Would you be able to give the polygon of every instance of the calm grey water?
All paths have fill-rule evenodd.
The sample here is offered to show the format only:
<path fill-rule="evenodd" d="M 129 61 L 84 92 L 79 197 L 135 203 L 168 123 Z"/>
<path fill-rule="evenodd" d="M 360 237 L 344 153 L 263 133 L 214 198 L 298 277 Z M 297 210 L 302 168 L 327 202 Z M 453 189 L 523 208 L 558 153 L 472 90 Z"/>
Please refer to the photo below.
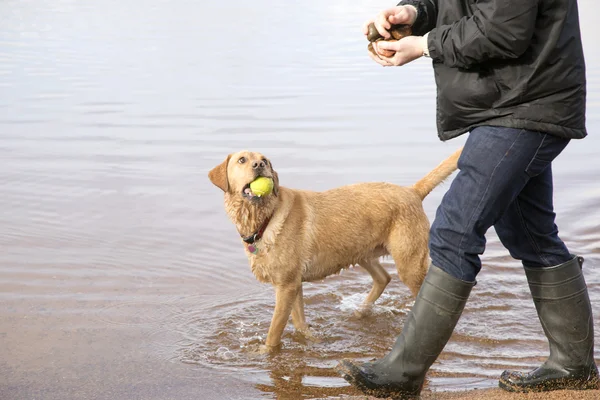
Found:
<path fill-rule="evenodd" d="M 442 144 L 435 135 L 435 90 L 430 63 L 424 59 L 402 68 L 381 68 L 368 58 L 360 24 L 391 3 L 360 1 L 252 2 L 142 1 L 0 1 L 0 399 L 170 399 L 315 398 L 354 392 L 330 369 L 340 358 L 375 358 L 385 353 L 400 330 L 410 306 L 407 289 L 397 280 L 393 265 L 386 266 L 394 278 L 369 320 L 356 322 L 350 316 L 370 287 L 370 278 L 360 268 L 305 287 L 308 319 L 323 340 L 309 344 L 287 327 L 283 353 L 271 359 L 253 355 L 251 349 L 265 338 L 274 302 L 272 287 L 254 281 L 235 230 L 224 213 L 221 192 L 208 181 L 206 173 L 230 152 L 245 149 L 260 151 L 272 159 L 283 186 L 319 190 L 362 181 L 382 181 L 410 185 L 463 143 L 465 137 Z M 453 338 L 431 372 L 430 389 L 447 390 L 493 386 L 504 367 L 530 368 L 544 359 L 547 349 L 521 269 L 490 231 L 483 272 Z M 599 18 L 592 0 L 579 1 L 588 69 L 588 138 L 572 143 L 555 163 L 556 206 L 561 234 L 573 251 L 586 257 L 586 277 L 594 305 L 600 300 L 600 75 Z M 445 189 L 442 185 L 424 201 L 431 219 Z"/>

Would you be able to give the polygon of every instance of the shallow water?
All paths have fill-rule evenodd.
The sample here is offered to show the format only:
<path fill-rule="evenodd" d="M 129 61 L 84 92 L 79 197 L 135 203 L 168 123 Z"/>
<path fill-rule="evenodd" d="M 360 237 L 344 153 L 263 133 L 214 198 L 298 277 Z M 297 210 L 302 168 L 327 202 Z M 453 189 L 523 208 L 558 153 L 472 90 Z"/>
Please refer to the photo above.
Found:
<path fill-rule="evenodd" d="M 368 58 L 360 27 L 364 19 L 390 4 L 378 2 L 307 1 L 300 7 L 263 1 L 219 3 L 151 1 L 146 2 L 6 1 L 0 3 L 0 314 L 0 399 L 57 398 L 163 399 L 310 398 L 355 393 L 331 369 L 342 357 L 370 359 L 386 353 L 399 331 L 412 304 L 389 259 L 385 267 L 394 278 L 370 317 L 358 321 L 351 314 L 370 288 L 370 278 L 359 267 L 304 287 L 307 317 L 320 342 L 308 342 L 287 326 L 283 353 L 271 358 L 255 354 L 258 344 L 265 339 L 274 303 L 273 289 L 254 280 L 234 228 L 224 213 L 221 192 L 208 181 L 206 173 L 229 153 L 244 148 L 263 152 L 272 160 L 283 186 L 322 190 L 354 182 L 383 180 L 404 185 L 415 181 L 463 143 L 464 137 L 442 144 L 435 135 L 435 91 L 430 65 L 425 59 L 396 70 L 380 68 Z M 530 368 L 544 359 L 547 348 L 521 269 L 490 231 L 483 272 L 451 341 L 432 368 L 428 388 L 446 390 L 493 386 L 504 367 Z M 595 44 L 600 22 L 591 0 L 579 1 L 588 69 L 588 138 L 572 143 L 555 163 L 556 206 L 561 234 L 572 251 L 587 258 L 584 268 L 593 304 L 600 302 L 600 187 L 596 178 L 600 165 L 600 48 Z M 431 219 L 445 189 L 442 185 L 425 200 L 425 210 Z"/>

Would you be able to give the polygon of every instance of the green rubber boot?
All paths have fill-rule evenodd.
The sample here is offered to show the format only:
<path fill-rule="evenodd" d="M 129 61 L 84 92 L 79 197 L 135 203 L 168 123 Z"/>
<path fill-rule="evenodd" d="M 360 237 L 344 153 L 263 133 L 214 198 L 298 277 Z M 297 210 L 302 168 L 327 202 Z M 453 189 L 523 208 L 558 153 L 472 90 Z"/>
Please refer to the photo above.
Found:
<path fill-rule="evenodd" d="M 599 389 L 598 370 L 594 360 L 594 332 L 591 306 L 586 284 L 582 272 L 583 258 L 575 257 L 570 261 L 553 267 L 543 268 L 524 268 L 541 325 L 549 342 L 550 356 L 544 364 L 531 372 L 525 373 L 507 370 L 502 373 L 499 383 L 500 388 L 513 392 L 537 392 L 566 389 L 571 390 Z"/>
<path fill-rule="evenodd" d="M 383 359 L 359 365 L 347 360 L 342 361 L 335 369 L 345 379 L 365 393 L 376 397 L 411 398 L 420 394 L 427 372 L 447 343 L 460 317 L 475 282 L 466 282 L 455 278 L 435 266 L 431 266 L 402 330 L 391 351 Z"/>

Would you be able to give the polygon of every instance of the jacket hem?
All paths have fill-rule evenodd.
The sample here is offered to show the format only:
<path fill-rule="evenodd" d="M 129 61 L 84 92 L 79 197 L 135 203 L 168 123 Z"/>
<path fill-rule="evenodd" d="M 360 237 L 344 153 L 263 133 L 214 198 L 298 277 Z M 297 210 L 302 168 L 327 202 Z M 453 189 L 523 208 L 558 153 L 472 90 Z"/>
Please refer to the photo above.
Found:
<path fill-rule="evenodd" d="M 587 130 L 584 128 L 578 129 L 566 127 L 554 124 L 520 119 L 516 119 L 512 118 L 499 118 L 488 120 L 484 122 L 469 125 L 469 126 L 453 130 L 443 130 L 438 128 L 438 136 L 441 141 L 446 141 L 460 136 L 479 126 L 494 126 L 510 128 L 523 129 L 532 131 L 541 132 L 555 136 L 568 139 L 584 139 L 587 135 Z"/>

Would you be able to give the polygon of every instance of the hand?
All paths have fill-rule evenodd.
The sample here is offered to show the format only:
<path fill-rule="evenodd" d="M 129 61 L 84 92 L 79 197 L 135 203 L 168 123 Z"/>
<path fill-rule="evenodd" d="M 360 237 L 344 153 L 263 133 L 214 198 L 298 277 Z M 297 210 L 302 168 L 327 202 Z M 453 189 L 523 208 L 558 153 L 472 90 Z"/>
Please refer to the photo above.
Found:
<path fill-rule="evenodd" d="M 401 66 L 417 59 L 423 56 L 423 51 L 425 44 L 425 38 L 420 36 L 408 36 L 396 41 L 381 41 L 373 42 L 373 47 L 377 55 L 369 52 L 369 55 L 374 61 L 383 66 Z M 380 54 L 381 50 L 395 52 L 393 56 L 389 57 L 386 57 Z"/>
<path fill-rule="evenodd" d="M 391 36 L 387 30 L 391 28 L 392 25 L 406 24 L 411 25 L 415 22 L 417 16 L 415 7 L 410 6 L 397 6 L 385 10 L 378 14 L 374 20 L 369 20 L 363 25 L 362 29 L 365 36 L 368 34 L 368 26 L 372 23 L 374 23 L 377 30 L 385 39 L 389 39 Z"/>

